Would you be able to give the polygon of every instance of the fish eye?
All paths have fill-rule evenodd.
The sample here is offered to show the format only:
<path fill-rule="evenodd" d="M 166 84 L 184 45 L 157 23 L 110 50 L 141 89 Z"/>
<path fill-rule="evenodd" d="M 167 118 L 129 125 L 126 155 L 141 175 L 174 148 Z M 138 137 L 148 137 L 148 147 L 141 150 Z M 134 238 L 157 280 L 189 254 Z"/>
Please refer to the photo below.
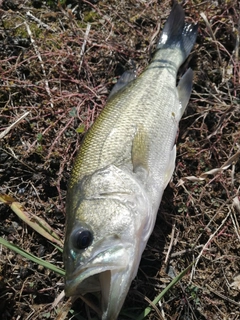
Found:
<path fill-rule="evenodd" d="M 83 249 L 87 248 L 92 242 L 93 238 L 92 233 L 88 230 L 77 230 L 73 235 L 73 243 L 74 247 L 80 250 Z"/>

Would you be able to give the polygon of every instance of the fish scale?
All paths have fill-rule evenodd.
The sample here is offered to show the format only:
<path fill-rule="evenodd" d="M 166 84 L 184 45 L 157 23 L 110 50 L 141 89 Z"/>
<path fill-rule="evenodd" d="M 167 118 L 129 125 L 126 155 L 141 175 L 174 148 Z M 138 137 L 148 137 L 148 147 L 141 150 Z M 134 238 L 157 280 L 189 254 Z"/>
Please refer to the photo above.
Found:
<path fill-rule="evenodd" d="M 121 162 L 124 154 L 128 158 L 124 161 L 131 163 L 131 151 L 133 139 L 138 126 L 143 127 L 149 140 L 151 140 L 151 145 L 152 152 L 149 152 L 149 168 L 158 169 L 156 166 L 151 166 L 151 158 L 155 159 L 160 153 L 168 155 L 169 151 L 168 149 L 173 147 L 177 129 L 178 121 L 174 118 L 173 113 L 178 114 L 180 110 L 175 92 L 169 96 L 173 96 L 171 100 L 167 99 L 172 90 L 171 88 L 175 87 L 176 79 L 176 74 L 169 78 L 165 77 L 162 71 L 159 76 L 158 70 L 152 70 L 145 78 L 145 74 L 135 83 L 119 96 L 109 102 L 105 107 L 93 126 L 91 132 L 87 136 L 80 152 L 76 160 L 71 180 L 70 185 L 81 180 L 83 175 L 90 174 L 96 170 L 107 165 Z M 172 108 L 159 108 L 159 99 L 167 101 Z M 154 79 L 154 83 L 146 95 L 144 91 L 147 84 Z M 162 80 L 162 76 L 166 79 L 169 85 L 170 90 L 163 85 Z M 154 92 L 159 89 L 159 96 Z M 134 90 L 136 97 L 131 94 Z M 164 125 L 168 122 L 168 126 Z"/>
<path fill-rule="evenodd" d="M 76 159 L 68 186 L 66 211 L 67 215 L 65 240 L 63 257 L 66 270 L 65 292 L 67 296 L 75 296 L 89 292 L 101 291 L 101 300 L 102 320 L 116 320 L 123 304 L 132 280 L 136 276 L 142 253 L 153 229 L 163 193 L 172 175 L 175 166 L 176 150 L 175 142 L 179 122 L 187 105 L 191 92 L 193 72 L 189 69 L 176 86 L 177 73 L 180 66 L 188 56 L 195 42 L 198 26 L 186 22 L 182 7 L 175 3 L 157 44 L 156 52 L 151 63 L 141 75 L 135 79 L 135 74 L 129 71 L 120 78 L 101 113 L 86 135 Z"/>

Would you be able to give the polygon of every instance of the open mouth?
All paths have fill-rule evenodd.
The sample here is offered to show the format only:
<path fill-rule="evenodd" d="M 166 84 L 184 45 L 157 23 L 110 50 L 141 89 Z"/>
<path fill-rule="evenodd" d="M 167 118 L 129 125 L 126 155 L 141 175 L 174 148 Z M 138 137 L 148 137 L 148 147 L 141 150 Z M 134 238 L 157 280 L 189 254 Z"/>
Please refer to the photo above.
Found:
<path fill-rule="evenodd" d="M 99 251 L 92 255 L 92 257 L 83 265 L 79 265 L 75 270 L 71 270 L 73 265 L 66 266 L 68 270 L 66 277 L 65 286 L 65 290 L 66 296 L 71 296 L 80 294 L 84 294 L 90 292 L 100 291 L 102 286 L 100 283 L 102 278 L 101 274 L 106 274 L 107 270 L 109 274 L 113 271 L 121 272 L 127 268 L 129 263 L 129 258 L 128 249 L 121 244 L 118 244 L 112 247 L 105 248 L 105 250 L 100 252 Z M 109 275 L 107 278 L 111 278 Z M 69 265 L 71 262 L 69 260 Z"/>
<path fill-rule="evenodd" d="M 101 298 L 102 320 L 112 319 L 116 319 L 121 309 L 130 286 L 132 278 L 131 277 L 131 270 L 127 269 L 125 270 L 116 268 L 111 270 L 106 268 L 100 269 L 96 269 L 92 268 L 91 271 L 88 270 L 78 277 L 79 280 L 81 277 L 81 283 L 74 282 L 76 279 L 66 281 L 66 285 L 65 290 L 67 296 L 69 295 L 84 294 L 88 292 L 101 291 Z"/>
<path fill-rule="evenodd" d="M 101 282 L 100 284 L 101 275 L 106 272 L 110 273 L 109 267 L 107 266 L 104 268 L 103 266 L 100 266 L 96 267 L 88 268 L 84 270 L 76 270 L 79 272 L 75 272 L 71 277 L 72 278 L 66 278 L 65 285 L 65 292 L 66 296 L 71 296 L 88 293 L 88 292 L 92 292 L 101 291 Z"/>
<path fill-rule="evenodd" d="M 89 260 L 86 264 L 80 266 L 73 271 L 73 273 L 67 274 L 65 285 L 65 292 L 66 296 L 74 296 L 91 292 L 101 291 L 102 303 L 102 319 L 116 319 L 119 312 L 120 311 L 130 286 L 132 278 L 132 264 L 128 248 L 123 246 L 122 244 L 119 244 L 102 252 L 100 252 Z"/>

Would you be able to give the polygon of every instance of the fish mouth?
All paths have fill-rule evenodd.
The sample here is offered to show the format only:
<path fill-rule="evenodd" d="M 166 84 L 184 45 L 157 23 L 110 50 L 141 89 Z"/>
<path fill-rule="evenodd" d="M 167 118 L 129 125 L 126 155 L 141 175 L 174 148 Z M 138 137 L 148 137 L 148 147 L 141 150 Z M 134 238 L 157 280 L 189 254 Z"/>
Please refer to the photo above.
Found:
<path fill-rule="evenodd" d="M 102 320 L 112 319 L 116 319 L 120 311 L 131 284 L 132 276 L 132 271 L 129 247 L 127 247 L 120 244 L 110 248 L 109 248 L 101 252 L 88 261 L 84 266 L 80 266 L 72 273 L 67 273 L 65 284 L 65 292 L 66 296 L 72 296 L 81 295 L 90 292 L 100 291 L 102 299 L 101 303 L 102 307 Z"/>

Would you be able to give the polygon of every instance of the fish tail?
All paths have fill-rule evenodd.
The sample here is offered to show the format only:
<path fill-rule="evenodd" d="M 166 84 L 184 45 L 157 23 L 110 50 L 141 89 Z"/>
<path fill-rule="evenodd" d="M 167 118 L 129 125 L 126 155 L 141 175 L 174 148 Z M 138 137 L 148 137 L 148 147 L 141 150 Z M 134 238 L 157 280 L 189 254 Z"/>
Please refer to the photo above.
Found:
<path fill-rule="evenodd" d="M 199 25 L 185 22 L 185 15 L 183 9 L 176 1 L 173 6 L 170 14 L 164 27 L 158 42 L 157 45 L 157 50 L 159 49 L 174 48 L 178 47 L 182 51 L 183 57 L 183 62 L 188 56 L 196 40 L 198 26 Z"/>

